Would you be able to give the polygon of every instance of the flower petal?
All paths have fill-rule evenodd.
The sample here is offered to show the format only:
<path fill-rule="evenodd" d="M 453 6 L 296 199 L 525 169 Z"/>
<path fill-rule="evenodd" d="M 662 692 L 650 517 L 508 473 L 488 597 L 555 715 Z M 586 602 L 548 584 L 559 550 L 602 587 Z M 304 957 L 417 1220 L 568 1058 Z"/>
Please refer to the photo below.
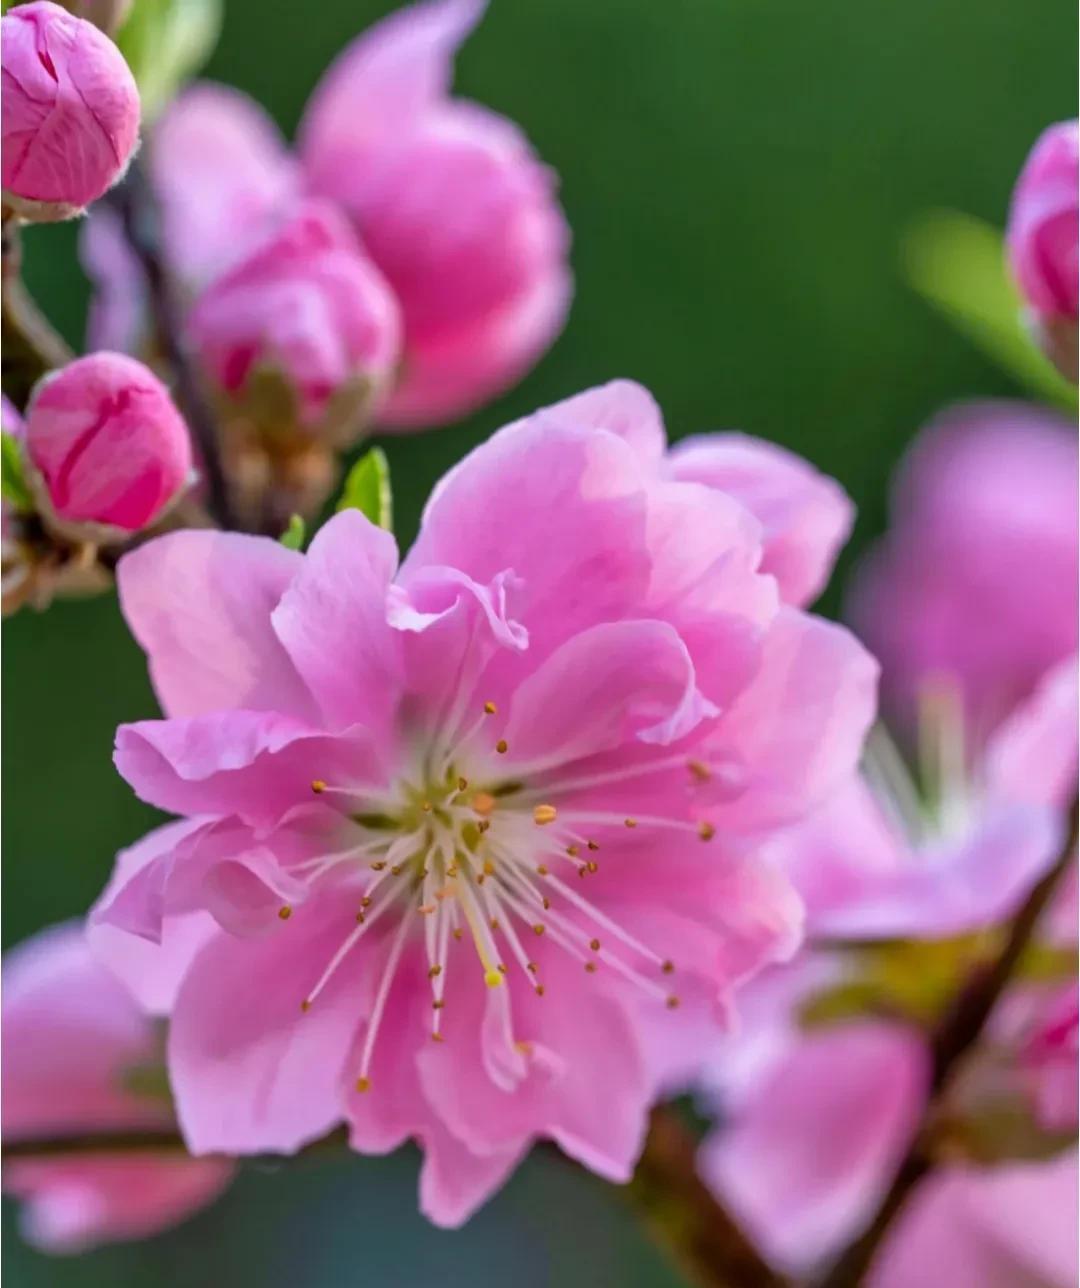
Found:
<path fill-rule="evenodd" d="M 271 626 L 270 613 L 303 565 L 303 557 L 268 539 L 236 534 L 188 530 L 161 537 L 124 556 L 117 569 L 120 601 L 128 625 L 147 654 L 153 683 L 164 712 L 173 716 L 191 716 L 232 706 L 286 712 L 302 719 L 315 714 L 312 700 Z"/>

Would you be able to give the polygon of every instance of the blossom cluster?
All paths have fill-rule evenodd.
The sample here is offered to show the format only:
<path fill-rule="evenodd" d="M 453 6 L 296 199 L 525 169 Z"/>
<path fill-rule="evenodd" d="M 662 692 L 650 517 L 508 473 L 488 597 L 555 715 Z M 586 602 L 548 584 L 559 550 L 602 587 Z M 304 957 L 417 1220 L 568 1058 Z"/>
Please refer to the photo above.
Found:
<path fill-rule="evenodd" d="M 292 1155 L 336 1132 L 362 1155 L 420 1146 L 419 1208 L 441 1227 L 466 1222 L 541 1140 L 610 1182 L 629 1182 L 645 1150 L 653 1106 L 689 1090 L 712 1123 L 697 1154 L 700 1177 L 749 1238 L 765 1275 L 821 1276 L 872 1231 L 871 1285 L 1074 1283 L 1078 1030 L 1075 840 L 1078 574 L 1077 435 L 1059 411 L 1013 400 L 948 407 L 917 435 L 897 473 L 888 530 L 853 573 L 841 625 L 812 612 L 855 521 L 845 489 L 793 452 L 739 432 L 706 432 L 669 445 L 661 410 L 644 386 L 617 378 L 507 424 L 450 469 L 430 494 L 414 543 L 402 555 L 389 528 L 389 482 L 375 454 L 363 457 L 329 520 L 315 522 L 340 482 L 341 453 L 369 432 L 441 425 L 507 389 L 551 344 L 569 308 L 568 230 L 548 172 L 514 123 L 449 93 L 453 56 L 482 13 L 481 0 L 431 0 L 390 16 L 344 50 L 312 93 L 292 148 L 258 105 L 225 85 L 191 84 L 139 136 L 140 90 L 109 34 L 48 0 L 3 16 L 4 256 L 25 226 L 86 213 L 80 249 L 94 286 L 86 355 L 53 361 L 37 320 L 22 330 L 33 378 L 4 384 L 4 609 L 112 586 L 146 662 L 162 716 L 118 728 L 114 764 L 139 799 L 173 817 L 122 852 L 86 921 L 47 929 L 4 960 L 4 1188 L 21 1201 L 25 1237 L 52 1252 L 154 1234 L 217 1197 L 245 1155 Z M 1007 256 L 1034 342 L 1075 380 L 1078 137 L 1075 121 L 1050 128 L 1022 171 L 1009 216 Z M 957 1018 L 1000 969 L 1000 985 L 961 1042 Z M 5 263 L 6 311 L 19 318 L 18 264 Z M 888 1197 L 914 1168 L 919 1178 L 892 1223 Z"/>

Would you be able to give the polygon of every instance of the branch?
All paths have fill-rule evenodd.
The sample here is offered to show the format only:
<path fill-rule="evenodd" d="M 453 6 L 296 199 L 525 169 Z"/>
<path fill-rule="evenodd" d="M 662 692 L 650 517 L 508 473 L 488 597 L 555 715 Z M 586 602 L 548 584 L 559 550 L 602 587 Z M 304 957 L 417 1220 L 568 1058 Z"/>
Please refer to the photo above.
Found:
<path fill-rule="evenodd" d="M 4 1162 L 29 1159 L 91 1154 L 189 1152 L 181 1135 L 175 1127 L 133 1130 L 111 1130 L 5 1141 L 0 1152 Z M 299 1153 L 304 1156 L 325 1152 L 345 1144 L 348 1136 L 342 1128 L 303 1148 Z M 259 1165 L 284 1162 L 286 1156 L 271 1154 L 236 1157 L 229 1156 L 229 1161 Z"/>
<path fill-rule="evenodd" d="M 137 158 L 131 165 L 125 177 L 105 198 L 119 215 L 127 240 L 145 275 L 151 311 L 160 347 L 173 372 L 178 399 L 201 455 L 208 493 L 208 507 L 219 525 L 226 529 L 235 529 L 228 486 L 222 465 L 215 416 L 184 345 L 182 312 L 161 252 L 158 213 L 153 191 Z"/>
<path fill-rule="evenodd" d="M 0 231 L 2 242 L 2 298 L 0 346 L 2 353 L 2 383 L 4 391 L 20 412 L 24 411 L 32 388 L 47 371 L 71 361 L 72 353 L 38 308 L 21 280 L 22 249 L 20 224 L 17 217 L 5 213 Z"/>
<path fill-rule="evenodd" d="M 996 958 L 970 978 L 939 1027 L 931 1042 L 932 1065 L 929 1094 L 922 1124 L 865 1233 L 850 1246 L 821 1281 L 818 1288 L 854 1288 L 861 1283 L 892 1223 L 918 1183 L 932 1170 L 934 1164 L 927 1127 L 935 1118 L 958 1066 L 979 1040 L 996 1005 L 1030 943 L 1058 883 L 1072 861 L 1077 843 L 1077 806 L 1073 805 L 1067 837 L 1052 868 L 1033 889 L 1011 924 L 1006 942 Z"/>
<path fill-rule="evenodd" d="M 654 1109 L 644 1152 L 629 1188 L 629 1195 L 657 1237 L 670 1250 L 693 1282 L 703 1288 L 783 1288 L 784 1281 L 773 1271 L 697 1175 L 697 1142 L 672 1108 L 663 1106 Z"/>

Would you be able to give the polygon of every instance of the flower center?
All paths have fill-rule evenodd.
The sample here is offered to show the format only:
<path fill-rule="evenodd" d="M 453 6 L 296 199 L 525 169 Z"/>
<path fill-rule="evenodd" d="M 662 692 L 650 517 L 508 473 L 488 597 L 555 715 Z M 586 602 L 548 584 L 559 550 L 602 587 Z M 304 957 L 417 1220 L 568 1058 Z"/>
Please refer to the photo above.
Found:
<path fill-rule="evenodd" d="M 475 754 L 476 731 L 497 709 L 488 701 L 478 724 L 449 751 L 427 749 L 407 775 L 387 794 L 313 780 L 313 793 L 342 801 L 361 839 L 348 849 L 302 864 L 309 883 L 342 866 L 361 877 L 355 925 L 300 1005 L 307 1012 L 352 948 L 393 910 L 398 924 L 391 931 L 362 1052 L 357 1087 L 369 1090 L 371 1058 L 393 980 L 408 945 L 422 940 L 431 988 L 432 1038 L 441 1042 L 450 949 L 454 943 L 471 943 L 486 986 L 505 989 L 514 972 L 541 998 L 546 993 L 542 969 L 526 947 L 543 938 L 581 964 L 588 975 L 603 967 L 670 1009 L 680 1002 L 665 984 L 675 967 L 609 916 L 589 894 L 587 881 L 601 871 L 601 841 L 606 829 L 666 828 L 708 840 L 715 834 L 710 824 L 666 817 L 637 817 L 573 805 L 574 792 L 676 768 L 699 784 L 709 777 L 708 767 L 679 755 L 596 774 L 558 777 L 559 766 L 520 777 L 493 771 L 491 755 Z M 502 739 L 493 744 L 497 757 L 510 750 Z M 569 798 L 569 806 L 555 804 L 555 793 Z"/>

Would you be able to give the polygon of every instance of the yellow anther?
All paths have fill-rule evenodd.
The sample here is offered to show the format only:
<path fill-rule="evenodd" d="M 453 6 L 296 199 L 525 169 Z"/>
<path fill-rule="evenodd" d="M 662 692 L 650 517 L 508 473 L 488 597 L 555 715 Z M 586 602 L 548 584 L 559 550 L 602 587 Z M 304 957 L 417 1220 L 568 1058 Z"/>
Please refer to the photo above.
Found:
<path fill-rule="evenodd" d="M 493 715 L 497 713 L 497 705 L 492 701 L 486 701 L 483 705 L 484 714 Z"/>
<path fill-rule="evenodd" d="M 311 1003 L 310 999 L 304 998 L 300 1004 L 301 1013 L 307 1013 L 311 1007 Z"/>
<path fill-rule="evenodd" d="M 692 776 L 699 782 L 704 782 L 709 781 L 712 775 L 709 766 L 697 759 L 692 759 L 687 762 L 687 767 Z"/>
<path fill-rule="evenodd" d="M 588 872 L 587 865 L 582 865 L 577 868 L 577 871 L 579 878 L 583 879 L 587 876 Z"/>
<path fill-rule="evenodd" d="M 527 964 L 527 970 L 530 972 L 535 974 L 538 970 L 538 967 L 536 963 L 530 960 Z"/>
<path fill-rule="evenodd" d="M 495 865 L 489 860 L 485 860 L 483 864 L 483 871 L 486 876 L 491 876 L 495 874 Z"/>
<path fill-rule="evenodd" d="M 495 748 L 498 754 L 505 754 L 508 750 L 508 742 L 504 739 L 500 739 L 496 744 Z"/>
<path fill-rule="evenodd" d="M 698 834 L 702 841 L 707 841 L 712 840 L 716 833 L 716 829 L 714 825 L 706 821 L 702 821 L 699 825 L 698 830 Z"/>
<path fill-rule="evenodd" d="M 445 1005 L 445 1001 L 441 999 L 437 999 L 432 1002 L 433 1009 L 437 1010 L 441 1010 Z"/>
<path fill-rule="evenodd" d="M 366 1093 L 371 1089 L 371 1081 L 369 1077 L 365 1076 L 360 1076 L 355 1084 L 357 1092 Z"/>
<path fill-rule="evenodd" d="M 428 813 L 432 813 L 432 803 L 428 800 L 424 800 L 421 804 L 421 808 L 422 812 Z"/>
<path fill-rule="evenodd" d="M 595 973 L 597 969 L 596 963 L 592 961 L 588 961 L 584 964 L 584 968 L 587 973 Z"/>
<path fill-rule="evenodd" d="M 600 950 L 601 946 L 599 939 L 593 938 L 590 942 L 590 947 L 592 951 L 596 952 Z"/>
<path fill-rule="evenodd" d="M 433 979 L 439 976 L 442 972 L 442 966 L 438 964 L 433 964 L 428 971 L 428 975 L 429 979 Z"/>
<path fill-rule="evenodd" d="M 627 829 L 632 829 L 637 827 L 637 820 L 631 817 L 624 818 L 624 824 Z"/>
<path fill-rule="evenodd" d="M 373 871 L 380 872 L 384 870 L 387 866 L 387 862 L 379 860 L 371 863 L 370 866 Z"/>
<path fill-rule="evenodd" d="M 443 1043 L 445 1040 L 442 1034 L 434 1030 L 431 1035 L 433 1041 L 437 1043 Z"/>
<path fill-rule="evenodd" d="M 498 931 L 500 928 L 500 924 L 497 918 L 492 917 L 490 920 L 490 928 L 494 931 Z"/>
<path fill-rule="evenodd" d="M 538 875 L 545 876 L 549 875 L 549 870 L 546 866 L 541 864 L 536 869 Z"/>
<path fill-rule="evenodd" d="M 598 870 L 598 863 L 594 861 L 589 861 L 586 866 L 587 870 L 590 874 L 595 874 Z"/>
<path fill-rule="evenodd" d="M 433 904 L 426 904 L 418 907 L 418 912 L 423 915 L 433 915 L 437 910 L 437 905 Z"/>
<path fill-rule="evenodd" d="M 661 968 L 663 973 L 670 974 L 674 972 L 675 968 L 674 963 L 670 960 L 665 960 L 662 964 Z"/>
<path fill-rule="evenodd" d="M 485 984 L 489 987 L 496 987 L 502 984 L 503 980 L 502 973 L 496 969 L 490 969 L 485 971 L 484 978 Z"/>
<path fill-rule="evenodd" d="M 532 1054 L 533 1048 L 531 1043 L 526 1040 L 517 1040 L 514 1044 L 516 1050 L 520 1053 L 527 1056 Z"/>
<path fill-rule="evenodd" d="M 363 924 L 365 921 L 365 915 L 363 911 L 358 911 L 356 914 L 355 919 L 358 924 Z"/>
<path fill-rule="evenodd" d="M 490 829 L 491 823 L 489 819 L 482 819 L 477 825 L 477 830 L 481 835 L 485 833 Z"/>
<path fill-rule="evenodd" d="M 535 990 L 537 996 L 543 997 L 545 992 L 545 986 L 537 984 Z"/>
<path fill-rule="evenodd" d="M 455 940 L 460 942 L 463 938 L 463 932 L 461 928 L 455 928 L 452 933 Z"/>
<path fill-rule="evenodd" d="M 390 870 L 392 875 L 395 876 L 399 875 L 404 869 L 404 865 L 398 864 L 391 866 Z"/>
<path fill-rule="evenodd" d="M 366 908 L 370 907 L 372 900 L 370 896 L 365 896 L 360 899 L 361 907 Z"/>
<path fill-rule="evenodd" d="M 497 967 L 498 971 L 505 976 L 508 972 L 507 966 L 503 963 L 499 963 Z"/>
<path fill-rule="evenodd" d="M 542 905 L 545 910 L 550 909 L 551 905 L 550 900 L 546 897 L 542 897 Z"/>
<path fill-rule="evenodd" d="M 544 934 L 545 930 L 545 926 L 541 923 L 535 923 L 532 927 L 535 934 L 539 936 Z"/>
<path fill-rule="evenodd" d="M 534 822 L 540 826 L 545 826 L 555 821 L 557 817 L 557 810 L 552 804 L 540 804 L 534 807 L 533 814 Z"/>
<path fill-rule="evenodd" d="M 278 912 L 278 917 L 283 921 L 288 920 L 292 914 L 292 908 L 288 905 L 283 905 Z"/>
<path fill-rule="evenodd" d="M 471 806 L 476 813 L 482 816 L 488 816 L 493 810 L 496 803 L 495 798 L 488 792 L 481 791 L 474 794 L 471 801 Z"/>
<path fill-rule="evenodd" d="M 577 857 L 580 852 L 580 846 L 571 844 L 567 847 L 566 852 L 569 857 Z"/>
<path fill-rule="evenodd" d="M 587 846 L 588 850 L 594 852 L 598 851 L 600 847 L 598 843 L 593 840 L 587 840 Z"/>
<path fill-rule="evenodd" d="M 327 788 L 327 784 L 324 780 L 318 779 L 314 779 L 311 783 L 311 789 L 313 793 L 318 794 L 325 792 Z"/>
<path fill-rule="evenodd" d="M 468 786 L 468 782 L 466 778 L 462 776 L 458 776 L 457 782 L 458 790 L 462 791 L 466 790 Z"/>
<path fill-rule="evenodd" d="M 666 1001 L 666 1005 L 668 1009 L 677 1009 L 680 1004 L 680 999 L 675 994 L 667 996 Z"/>

